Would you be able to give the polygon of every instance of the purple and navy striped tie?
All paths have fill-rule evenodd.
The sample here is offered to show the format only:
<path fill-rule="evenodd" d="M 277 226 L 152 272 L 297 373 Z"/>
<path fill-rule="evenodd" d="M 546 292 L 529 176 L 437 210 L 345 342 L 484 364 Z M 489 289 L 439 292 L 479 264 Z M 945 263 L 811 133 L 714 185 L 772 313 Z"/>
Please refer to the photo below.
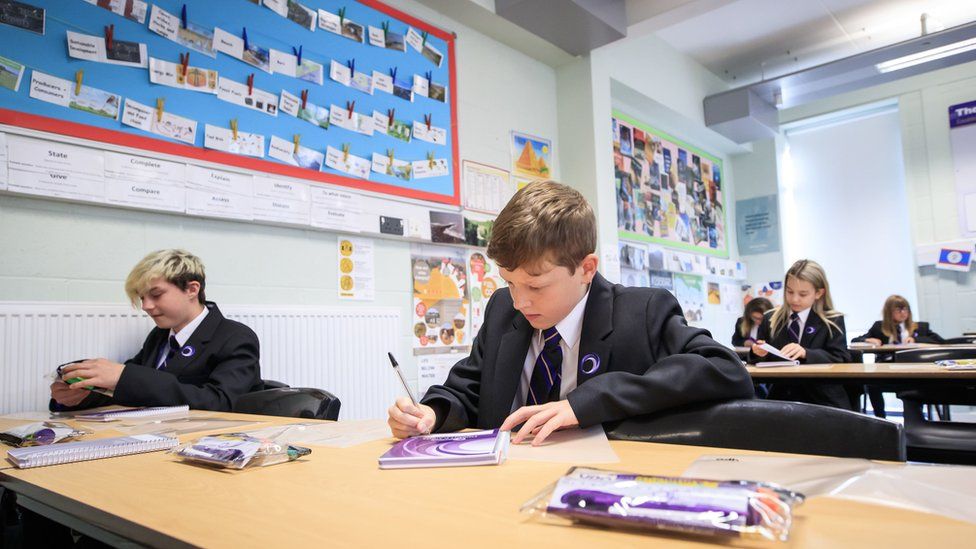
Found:
<path fill-rule="evenodd" d="M 790 317 L 791 321 L 788 328 L 789 337 L 791 342 L 796 343 L 800 343 L 800 329 L 798 313 L 793 312 Z"/>
<path fill-rule="evenodd" d="M 561 337 L 555 327 L 542 330 L 544 341 L 543 350 L 536 359 L 535 366 L 530 380 L 529 391 L 526 400 L 526 405 L 536 405 L 559 400 L 561 376 L 562 354 L 562 349 L 560 345 Z"/>

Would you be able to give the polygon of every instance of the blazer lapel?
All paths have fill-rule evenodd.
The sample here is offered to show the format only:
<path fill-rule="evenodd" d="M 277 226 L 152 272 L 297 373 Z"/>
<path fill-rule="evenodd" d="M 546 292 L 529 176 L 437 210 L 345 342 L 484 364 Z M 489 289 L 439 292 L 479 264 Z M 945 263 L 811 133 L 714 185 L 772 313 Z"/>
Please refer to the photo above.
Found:
<path fill-rule="evenodd" d="M 212 338 L 223 317 L 215 304 L 209 302 L 205 305 L 209 308 L 208 314 L 186 342 L 168 362 L 165 371 L 177 376 L 193 363 L 200 358 L 206 345 Z"/>
<path fill-rule="evenodd" d="M 160 353 L 168 338 L 169 330 L 165 330 L 160 328 L 153 328 L 152 337 L 147 344 L 147 353 L 144 357 L 143 361 L 143 365 L 155 369 L 161 358 Z"/>
<path fill-rule="evenodd" d="M 807 318 L 800 341 L 800 345 L 804 347 L 809 347 L 811 342 L 817 335 L 820 332 L 826 328 L 826 326 L 817 314 L 811 310 Z"/>
<path fill-rule="evenodd" d="M 592 281 L 584 313 L 579 349 L 579 360 L 577 376 L 577 387 L 595 376 L 607 371 L 610 363 L 611 344 L 606 339 L 613 330 L 612 320 L 613 304 L 612 285 L 597 273 Z"/>
<path fill-rule="evenodd" d="M 535 331 L 523 315 L 517 314 L 512 323 L 512 329 L 503 335 L 499 347 L 495 363 L 494 389 L 487 393 L 482 388 L 482 415 L 487 417 L 481 421 L 487 424 L 500 424 L 509 414 L 517 392 L 526 357 L 533 335 Z"/>

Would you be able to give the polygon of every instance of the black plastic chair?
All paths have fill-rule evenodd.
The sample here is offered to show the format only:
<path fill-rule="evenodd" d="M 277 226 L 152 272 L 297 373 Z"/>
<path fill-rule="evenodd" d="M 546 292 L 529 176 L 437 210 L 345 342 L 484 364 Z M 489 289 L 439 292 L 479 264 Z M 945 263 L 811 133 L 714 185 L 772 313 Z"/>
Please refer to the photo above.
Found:
<path fill-rule="evenodd" d="M 272 380 L 262 380 L 263 385 L 263 389 L 286 388 L 291 387 L 283 382 Z"/>
<path fill-rule="evenodd" d="M 961 337 L 957 337 L 949 338 L 944 339 L 942 344 L 949 345 L 971 345 L 976 344 L 976 337 L 970 336 L 965 336 Z"/>
<path fill-rule="evenodd" d="M 907 457 L 914 461 L 976 465 L 976 423 L 951 422 L 949 405 L 976 405 L 976 383 L 964 382 L 928 387 L 924 383 L 913 389 L 899 391 L 896 396 L 903 401 Z M 938 360 L 976 359 L 976 347 L 951 346 L 922 348 L 895 352 L 895 362 L 932 362 Z M 923 407 L 934 406 L 944 409 L 939 413 L 943 421 L 932 421 L 931 411 L 928 420 L 923 413 Z"/>
<path fill-rule="evenodd" d="M 280 387 L 247 393 L 238 398 L 234 406 L 234 411 L 240 413 L 301 418 L 333 420 L 337 420 L 341 404 L 339 399 L 334 395 L 321 389 Z"/>
<path fill-rule="evenodd" d="M 903 429 L 898 424 L 841 409 L 805 403 L 752 399 L 705 403 L 607 424 L 605 428 L 610 439 L 716 447 L 898 461 L 905 461 L 906 456 Z"/>

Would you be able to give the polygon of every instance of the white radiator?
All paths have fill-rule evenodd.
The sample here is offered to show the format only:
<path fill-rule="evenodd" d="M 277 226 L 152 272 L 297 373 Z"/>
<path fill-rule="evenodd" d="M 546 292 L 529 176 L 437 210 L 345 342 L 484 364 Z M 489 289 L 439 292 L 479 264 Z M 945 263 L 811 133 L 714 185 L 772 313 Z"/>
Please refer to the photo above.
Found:
<path fill-rule="evenodd" d="M 341 400 L 341 419 L 384 418 L 388 407 L 402 392 L 386 358 L 386 350 L 396 350 L 398 342 L 399 312 L 396 308 L 291 308 L 260 306 L 228 306 L 221 309 L 226 316 L 246 324 L 256 332 L 260 341 L 262 378 L 284 382 L 293 387 L 311 387 L 329 390 Z M 144 313 L 124 305 L 89 304 L 50 302 L 0 302 L 0 413 L 7 413 L 46 409 L 51 380 L 46 378 L 59 364 L 81 358 L 102 357 L 121 362 L 136 355 L 153 324 Z"/>

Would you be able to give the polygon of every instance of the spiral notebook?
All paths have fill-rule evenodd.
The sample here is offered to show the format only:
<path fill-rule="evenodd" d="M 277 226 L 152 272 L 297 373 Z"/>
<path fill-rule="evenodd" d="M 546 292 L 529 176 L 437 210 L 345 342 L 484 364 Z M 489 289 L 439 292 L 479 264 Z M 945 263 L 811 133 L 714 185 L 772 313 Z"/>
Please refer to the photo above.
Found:
<path fill-rule="evenodd" d="M 190 408 L 186 405 L 179 406 L 168 406 L 154 407 L 111 409 L 94 412 L 83 413 L 72 415 L 72 419 L 83 421 L 89 421 L 106 422 L 127 419 L 152 417 L 163 416 L 173 416 L 188 415 Z"/>
<path fill-rule="evenodd" d="M 471 432 L 423 435 L 403 439 L 395 445 L 379 459 L 379 467 L 383 469 L 425 467 L 439 467 L 485 465 L 498 465 L 506 459 L 510 435 L 508 431 L 501 432 L 496 429 Z"/>
<path fill-rule="evenodd" d="M 67 443 L 45 446 L 40 446 L 12 449 L 7 452 L 7 459 L 18 468 L 30 468 L 92 460 L 134 454 L 168 450 L 178 445 L 178 439 L 174 437 L 146 434 Z"/>

